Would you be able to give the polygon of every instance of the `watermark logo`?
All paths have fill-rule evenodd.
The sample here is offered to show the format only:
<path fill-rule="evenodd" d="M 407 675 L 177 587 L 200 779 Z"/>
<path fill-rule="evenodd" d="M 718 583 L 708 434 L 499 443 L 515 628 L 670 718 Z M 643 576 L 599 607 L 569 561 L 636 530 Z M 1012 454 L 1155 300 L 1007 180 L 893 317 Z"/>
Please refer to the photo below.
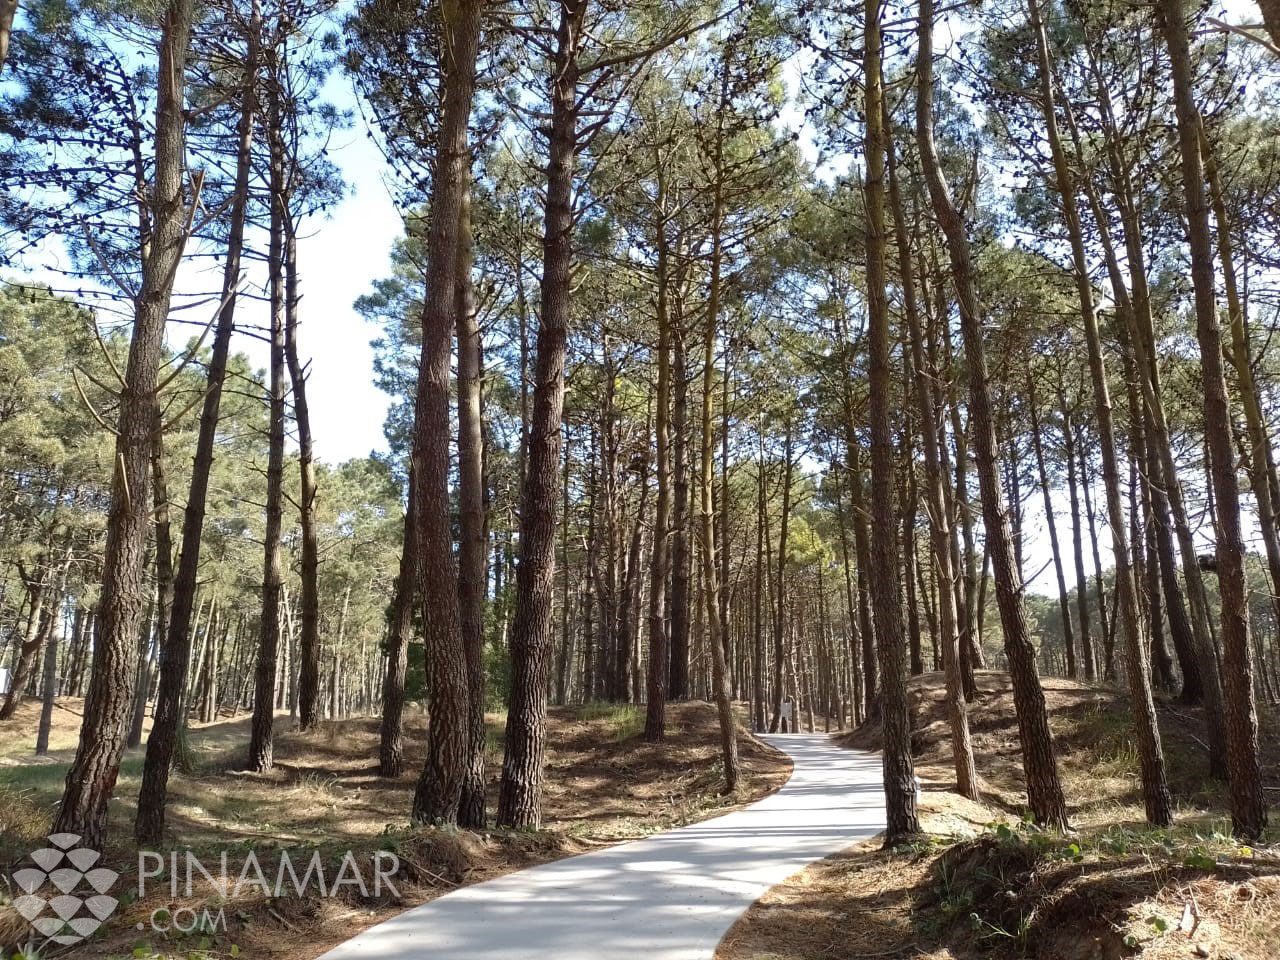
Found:
<path fill-rule="evenodd" d="M 13 880 L 22 893 L 13 900 L 13 906 L 31 925 L 35 931 L 55 943 L 67 945 L 78 943 L 93 934 L 118 906 L 118 900 L 108 894 L 119 877 L 115 871 L 96 865 L 102 854 L 87 847 L 78 847 L 79 834 L 57 833 L 48 836 L 49 846 L 32 852 L 29 856 L 35 867 L 25 867 L 13 872 Z"/>
<path fill-rule="evenodd" d="M 390 851 L 375 851 L 364 860 L 348 849 L 334 868 L 331 860 L 327 865 L 318 849 L 296 860 L 285 850 L 264 862 L 252 848 L 235 864 L 225 850 L 216 852 L 217 861 L 203 861 L 193 853 L 138 851 L 137 886 L 125 891 L 126 902 L 168 900 L 150 910 L 147 922 L 137 922 L 137 930 L 151 929 L 158 934 L 227 931 L 228 923 L 220 902 L 248 899 L 317 898 L 401 896 L 393 880 L 401 862 Z M 121 875 L 99 864 L 100 852 L 77 846 L 79 835 L 58 832 L 48 837 L 49 845 L 28 855 L 34 867 L 22 867 L 11 874 L 18 893 L 12 905 L 37 934 L 56 944 L 73 945 L 90 937 L 121 905 L 109 892 Z M 207 905 L 206 891 L 217 897 L 212 911 Z"/>

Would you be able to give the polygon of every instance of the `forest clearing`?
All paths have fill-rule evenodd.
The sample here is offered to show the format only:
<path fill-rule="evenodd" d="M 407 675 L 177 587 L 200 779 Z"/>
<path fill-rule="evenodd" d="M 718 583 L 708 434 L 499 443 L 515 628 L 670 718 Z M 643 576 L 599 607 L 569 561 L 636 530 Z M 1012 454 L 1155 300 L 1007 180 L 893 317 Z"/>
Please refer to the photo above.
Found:
<path fill-rule="evenodd" d="M 303 955 L 331 960 L 578 960 L 936 956 L 1056 959 L 1277 957 L 1280 658 L 1280 83 L 1280 0 L 643 0 L 0 0 L 0 958 Z"/>

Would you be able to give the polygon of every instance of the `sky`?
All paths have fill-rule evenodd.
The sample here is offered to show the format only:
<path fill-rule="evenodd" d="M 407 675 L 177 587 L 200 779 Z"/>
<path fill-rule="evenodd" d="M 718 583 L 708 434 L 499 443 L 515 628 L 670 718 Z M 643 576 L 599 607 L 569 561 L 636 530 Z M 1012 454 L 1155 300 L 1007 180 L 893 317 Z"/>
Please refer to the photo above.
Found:
<path fill-rule="evenodd" d="M 354 300 L 369 291 L 373 280 L 389 275 L 391 247 L 402 231 L 402 222 L 384 180 L 386 161 L 357 115 L 355 128 L 335 134 L 331 156 L 339 165 L 348 184 L 347 194 L 326 219 L 312 218 L 300 233 L 298 247 L 300 303 L 299 349 L 302 356 L 312 358 L 308 392 L 317 456 L 333 464 L 387 449 L 381 428 L 391 399 L 374 385 L 372 341 L 381 331 L 364 320 L 353 308 Z M 267 361 L 265 345 L 241 343 L 241 347 L 263 366 Z M 344 92 L 348 101 L 352 96 L 349 85 Z"/>

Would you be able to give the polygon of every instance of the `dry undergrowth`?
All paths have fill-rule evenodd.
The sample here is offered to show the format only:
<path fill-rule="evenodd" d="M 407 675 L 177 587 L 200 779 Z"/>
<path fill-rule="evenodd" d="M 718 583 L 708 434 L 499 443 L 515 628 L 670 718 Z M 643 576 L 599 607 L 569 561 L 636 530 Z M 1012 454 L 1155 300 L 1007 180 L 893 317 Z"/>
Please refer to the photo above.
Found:
<path fill-rule="evenodd" d="M 171 778 L 170 845 L 216 865 L 220 850 L 229 849 L 233 875 L 250 848 L 264 863 L 275 862 L 279 851 L 320 850 L 331 878 L 348 849 L 364 864 L 378 850 L 394 851 L 402 863 L 395 879 L 401 896 L 363 897 L 350 890 L 343 897 L 266 899 L 249 890 L 241 899 L 223 902 L 211 886 L 173 903 L 164 888 L 123 906 L 102 934 L 70 951 L 72 956 L 288 957 L 305 960 L 395 912 L 455 889 L 515 870 L 717 815 L 771 793 L 790 776 L 790 760 L 744 732 L 739 741 L 743 775 L 737 794 L 722 797 L 718 723 L 714 707 L 700 701 L 669 705 L 666 744 L 645 744 L 638 736 L 644 717 L 635 706 L 551 709 L 542 829 L 472 833 L 449 828 L 410 829 L 407 816 L 418 771 L 414 765 L 395 781 L 376 776 L 377 720 L 361 718 L 327 724 L 307 735 L 288 730 L 288 717 L 278 718 L 274 770 L 265 776 L 239 771 L 247 735 L 245 717 L 192 730 L 191 741 L 198 760 L 194 773 Z M 52 745 L 64 748 L 46 761 L 29 762 L 23 715 L 0 728 L 0 866 L 6 874 L 47 830 L 51 807 L 59 795 L 79 719 L 77 701 L 66 701 Z M 157 906 L 224 909 L 228 931 L 164 937 L 135 932 Z M 133 864 L 136 850 L 129 844 L 141 756 L 127 756 L 111 813 L 111 845 L 103 862 Z M 492 810 L 501 760 L 501 717 L 492 717 L 487 756 Z M 406 718 L 407 757 L 420 759 L 425 748 L 425 718 L 415 713 Z M 132 881 L 137 870 L 130 865 L 123 875 Z"/>
<path fill-rule="evenodd" d="M 932 674 L 912 681 L 913 746 L 922 783 L 921 809 L 924 837 L 895 851 L 882 851 L 876 839 L 819 862 L 770 891 L 725 937 L 716 960 L 830 960 L 881 957 L 975 960 L 985 957 L 1090 960 L 1199 958 L 1273 960 L 1280 956 L 1280 848 L 1244 849 L 1230 839 L 1221 786 L 1207 780 L 1207 762 L 1196 738 L 1199 718 L 1186 708 L 1161 707 L 1161 726 L 1179 823 L 1169 832 L 1145 828 L 1126 706 L 1117 693 L 1072 682 L 1047 678 L 1044 683 L 1075 835 L 1067 838 L 1046 835 L 1023 824 L 1022 779 L 1011 693 L 1004 675 L 979 674 L 980 697 L 970 716 L 985 802 L 973 803 L 954 795 L 941 677 Z M 1274 737 L 1264 737 L 1264 769 L 1274 788 L 1280 778 Z M 880 731 L 869 724 L 844 739 L 852 746 L 878 748 Z"/>

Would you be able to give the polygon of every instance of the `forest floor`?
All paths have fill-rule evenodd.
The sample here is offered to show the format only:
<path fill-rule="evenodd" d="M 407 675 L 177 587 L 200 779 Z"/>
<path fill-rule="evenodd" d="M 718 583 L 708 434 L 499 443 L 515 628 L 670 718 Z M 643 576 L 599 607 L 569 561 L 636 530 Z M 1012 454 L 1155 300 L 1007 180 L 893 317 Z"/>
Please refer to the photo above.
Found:
<path fill-rule="evenodd" d="M 246 716 L 192 728 L 189 739 L 196 761 L 192 773 L 172 776 L 168 823 L 174 849 L 193 852 L 216 876 L 221 851 L 229 851 L 232 882 L 250 849 L 272 875 L 281 850 L 292 851 L 301 876 L 312 850 L 319 850 L 332 879 L 349 849 L 372 882 L 368 860 L 381 850 L 395 852 L 402 864 L 394 879 L 400 895 L 362 896 L 349 886 L 342 897 L 265 898 L 249 885 L 241 899 L 224 900 L 210 884 L 197 882 L 193 897 L 172 898 L 166 882 L 152 881 L 141 900 L 136 899 L 136 848 L 130 841 L 143 752 L 127 754 L 111 809 L 111 838 L 103 863 L 125 865 L 123 906 L 93 939 L 71 949 L 72 956 L 184 957 L 189 958 L 286 956 L 303 960 L 398 912 L 456 888 L 520 869 L 712 817 L 759 799 L 780 787 L 790 775 L 790 759 L 743 731 L 739 744 L 744 773 L 737 793 L 722 797 L 718 723 L 713 705 L 696 701 L 669 706 L 666 744 L 644 744 L 642 707 L 595 705 L 550 710 L 543 826 L 538 830 L 475 833 L 446 828 L 410 829 L 407 815 L 425 746 L 426 718 L 416 711 L 406 714 L 406 753 L 411 768 L 395 781 L 377 777 L 378 720 L 363 717 L 325 724 L 309 735 L 290 730 L 288 715 L 278 716 L 274 771 L 264 776 L 240 770 L 249 728 Z M 14 868 L 44 837 L 78 737 L 80 700 L 60 700 L 49 759 L 32 758 L 38 703 L 26 703 L 12 721 L 0 725 L 0 867 Z M 137 931 L 156 909 L 175 913 L 180 908 L 222 911 L 228 929 L 163 934 Z M 490 718 L 487 766 L 493 810 L 502 755 L 502 717 Z"/>
<path fill-rule="evenodd" d="M 1173 830 L 1152 830 L 1145 825 L 1127 700 L 1119 691 L 1047 677 L 1044 687 L 1074 834 L 1063 839 L 1027 825 L 1016 720 L 1007 675 L 986 671 L 978 675 L 979 696 L 969 715 L 984 802 L 974 803 L 955 794 L 943 677 L 934 673 L 912 679 L 913 747 L 921 790 L 922 837 L 890 852 L 875 838 L 814 864 L 769 892 L 729 931 L 716 954 L 717 960 L 848 960 L 870 958 L 1093 960 L 1198 958 L 1273 960 L 1280 955 L 1280 831 L 1273 825 L 1266 846 L 1246 848 L 1231 840 L 1223 785 L 1210 781 L 1197 710 L 1161 704 L 1160 723 L 1177 820 Z M 1280 750 L 1274 717 L 1263 717 L 1264 776 L 1274 799 L 1280 789 Z M 874 722 L 844 737 L 846 745 L 878 749 L 882 732 Z"/>

